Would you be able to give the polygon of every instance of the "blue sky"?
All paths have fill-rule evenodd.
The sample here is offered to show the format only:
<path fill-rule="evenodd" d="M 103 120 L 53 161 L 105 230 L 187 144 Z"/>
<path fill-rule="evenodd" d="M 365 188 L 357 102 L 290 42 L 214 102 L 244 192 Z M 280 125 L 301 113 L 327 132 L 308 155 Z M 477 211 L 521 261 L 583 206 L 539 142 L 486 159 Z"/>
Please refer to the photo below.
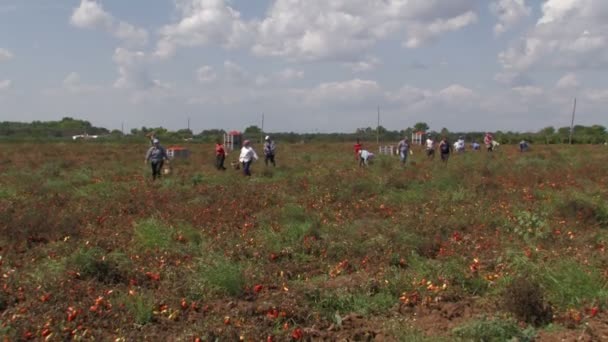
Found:
<path fill-rule="evenodd" d="M 154 126 L 183 129 L 189 117 L 195 131 L 212 128 L 239 129 L 259 123 L 264 112 L 266 131 L 348 131 L 375 125 L 377 106 L 381 107 L 382 125 L 395 131 L 425 120 L 434 130 L 537 130 L 547 126 L 568 126 L 573 97 L 579 98 L 578 124 L 606 124 L 608 48 L 608 0 L 261 0 L 0 0 L 0 120 L 55 120 L 65 116 L 79 117 L 108 128 Z"/>

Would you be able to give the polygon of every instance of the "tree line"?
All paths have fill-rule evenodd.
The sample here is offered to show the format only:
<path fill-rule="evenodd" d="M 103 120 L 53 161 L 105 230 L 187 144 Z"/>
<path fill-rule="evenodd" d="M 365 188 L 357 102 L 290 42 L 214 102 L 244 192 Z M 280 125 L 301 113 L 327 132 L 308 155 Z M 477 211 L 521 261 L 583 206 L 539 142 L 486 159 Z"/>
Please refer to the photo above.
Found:
<path fill-rule="evenodd" d="M 166 141 L 188 141 L 209 143 L 223 140 L 226 131 L 222 129 L 206 129 L 196 133 L 189 129 L 170 130 L 162 127 L 144 127 L 132 129 L 127 135 L 119 130 L 111 130 L 101 127 L 95 127 L 88 121 L 75 119 L 70 117 L 65 117 L 58 121 L 34 121 L 30 123 L 5 121 L 0 123 L 0 137 L 7 138 L 13 138 L 62 139 L 84 134 L 100 136 L 105 139 L 118 139 L 139 141 L 152 133 Z M 358 139 L 369 142 L 374 142 L 378 139 L 383 143 L 397 142 L 405 137 L 411 138 L 413 132 L 426 132 L 437 139 L 444 136 L 451 140 L 455 140 L 462 136 L 469 142 L 477 141 L 481 143 L 486 132 L 453 132 L 445 128 L 438 130 L 431 130 L 428 124 L 424 122 L 419 122 L 412 126 L 401 130 L 390 130 L 380 126 L 376 128 L 369 127 L 359 128 L 349 133 L 306 133 L 284 132 L 263 132 L 259 126 L 249 126 L 243 130 L 244 138 L 260 142 L 267 133 L 276 140 L 289 143 L 312 142 L 349 142 Z M 535 132 L 526 132 L 500 131 L 492 132 L 496 140 L 504 144 L 512 144 L 524 140 L 534 144 L 562 144 L 569 143 L 570 137 L 570 127 L 547 127 Z M 576 144 L 598 144 L 605 143 L 608 139 L 608 133 L 605 126 L 599 125 L 585 126 L 575 125 L 572 131 L 572 142 Z"/>

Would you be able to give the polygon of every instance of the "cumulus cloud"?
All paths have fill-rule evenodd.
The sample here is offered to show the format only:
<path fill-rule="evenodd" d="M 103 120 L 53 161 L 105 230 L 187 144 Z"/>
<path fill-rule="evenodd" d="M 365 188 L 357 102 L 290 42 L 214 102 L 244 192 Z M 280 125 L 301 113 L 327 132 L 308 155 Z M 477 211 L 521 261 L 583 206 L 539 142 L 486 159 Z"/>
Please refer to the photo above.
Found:
<path fill-rule="evenodd" d="M 338 105 L 347 107 L 354 106 L 358 106 L 363 103 L 368 103 L 384 97 L 383 91 L 378 83 L 371 80 L 354 79 L 346 81 L 321 83 L 314 88 L 305 90 L 301 89 L 293 91 L 298 95 L 305 99 L 305 103 L 312 106 L 334 106 Z"/>
<path fill-rule="evenodd" d="M 94 0 L 81 0 L 79 7 L 75 8 L 70 19 L 70 23 L 75 27 L 89 29 L 101 29 L 105 30 L 113 35 L 117 38 L 129 44 L 138 45 L 142 45 L 146 43 L 148 39 L 148 32 L 144 29 L 136 27 L 126 22 L 117 20 L 114 16 L 104 10 L 101 4 Z"/>
<path fill-rule="evenodd" d="M 177 0 L 176 4 L 181 13 L 181 20 L 174 24 L 164 26 L 160 31 L 161 38 L 157 45 L 155 54 L 163 59 L 172 56 L 178 47 L 183 46 L 189 47 L 200 46 L 213 43 L 230 48 L 238 47 L 246 42 L 252 31 L 249 23 L 245 22 L 238 11 L 229 6 L 225 0 Z"/>
<path fill-rule="evenodd" d="M 149 58 L 143 51 L 134 51 L 123 48 L 117 48 L 114 53 L 113 58 L 114 63 L 117 65 L 119 77 L 114 84 L 114 88 L 125 89 L 146 90 L 158 85 L 159 81 L 152 79 L 148 71 L 147 66 Z"/>
<path fill-rule="evenodd" d="M 6 90 L 10 88 L 12 85 L 12 81 L 10 80 L 0 80 L 0 91 Z"/>
<path fill-rule="evenodd" d="M 556 83 L 556 88 L 561 89 L 575 89 L 579 87 L 580 83 L 576 74 L 572 73 L 568 73 L 558 80 L 557 85 Z"/>
<path fill-rule="evenodd" d="M 71 93 L 79 94 L 88 93 L 95 91 L 99 89 L 99 87 L 82 83 L 81 78 L 79 74 L 75 72 L 70 72 L 65 78 L 62 82 L 62 88 L 66 90 Z"/>
<path fill-rule="evenodd" d="M 513 91 L 521 96 L 526 97 L 530 97 L 539 96 L 544 94 L 544 90 L 542 88 L 534 86 L 523 86 L 519 87 L 513 87 L 512 89 Z"/>
<path fill-rule="evenodd" d="M 354 54 L 372 46 L 378 41 L 396 35 L 403 38 L 405 46 L 414 48 L 433 40 L 444 33 L 458 30 L 476 21 L 475 0 L 452 0 L 448 2 L 439 0 L 361 0 L 339 1 L 315 0 L 277 0 L 273 2 L 265 17 L 259 20 L 245 20 L 237 10 L 230 6 L 228 0 L 177 0 L 176 4 L 181 16 L 178 22 L 163 27 L 160 31 L 161 38 L 157 45 L 155 54 L 160 57 L 171 57 L 180 46 L 188 47 L 215 44 L 230 48 L 250 48 L 257 56 L 275 56 L 293 60 L 337 59 L 351 61 Z M 374 67 L 372 63 L 358 65 L 365 70 Z"/>
<path fill-rule="evenodd" d="M 381 64 L 381 60 L 376 57 L 370 56 L 359 61 L 353 62 L 346 62 L 342 64 L 351 70 L 355 73 L 371 71 L 377 68 Z"/>
<path fill-rule="evenodd" d="M 527 6 L 525 0 L 498 0 L 493 2 L 489 5 L 491 13 L 498 18 L 498 22 L 494 27 L 495 34 L 499 35 L 505 32 L 517 24 L 524 18 L 531 15 L 531 8 Z"/>
<path fill-rule="evenodd" d="M 0 48 L 0 62 L 7 61 L 13 58 L 14 56 L 11 52 L 5 49 Z"/>
<path fill-rule="evenodd" d="M 300 79 L 304 77 L 304 71 L 290 68 L 287 68 L 280 71 L 276 74 L 276 78 L 283 81 L 288 81 L 296 79 Z"/>
<path fill-rule="evenodd" d="M 604 67 L 608 65 L 608 41 L 606 35 L 608 31 L 608 2 L 604 0 L 547 0 L 542 6 L 542 14 L 535 27 L 520 40 L 514 43 L 507 49 L 499 54 L 499 59 L 505 69 L 520 70 L 526 70 L 538 66 L 558 68 L 591 68 Z"/>

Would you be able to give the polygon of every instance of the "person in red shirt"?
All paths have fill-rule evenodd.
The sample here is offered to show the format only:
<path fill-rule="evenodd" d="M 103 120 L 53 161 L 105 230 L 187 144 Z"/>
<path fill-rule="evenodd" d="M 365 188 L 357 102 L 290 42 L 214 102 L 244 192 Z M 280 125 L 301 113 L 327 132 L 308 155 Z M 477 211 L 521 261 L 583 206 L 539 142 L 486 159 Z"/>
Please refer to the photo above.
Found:
<path fill-rule="evenodd" d="M 358 138 L 355 145 L 354 146 L 355 158 L 358 162 L 360 157 L 359 155 L 359 152 L 363 149 L 362 144 L 361 144 L 359 139 Z"/>
<path fill-rule="evenodd" d="M 216 168 L 219 170 L 227 170 L 224 166 L 225 156 L 226 158 L 226 153 L 223 145 L 218 141 L 217 140 L 215 149 L 216 157 Z"/>

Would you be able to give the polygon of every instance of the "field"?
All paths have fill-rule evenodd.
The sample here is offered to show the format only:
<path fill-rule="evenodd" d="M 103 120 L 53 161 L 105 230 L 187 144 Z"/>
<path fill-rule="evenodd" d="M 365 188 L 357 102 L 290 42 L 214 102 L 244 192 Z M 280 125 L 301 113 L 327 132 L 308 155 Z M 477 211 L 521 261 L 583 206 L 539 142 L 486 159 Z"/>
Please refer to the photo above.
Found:
<path fill-rule="evenodd" d="M 79 340 L 284 341 L 291 340 L 502 341 L 517 337 L 520 341 L 595 340 L 608 338 L 608 253 L 608 166 L 605 146 L 535 146 L 531 152 L 520 154 L 514 146 L 503 146 L 496 153 L 472 152 L 452 156 L 447 166 L 438 160 L 428 161 L 418 149 L 404 169 L 395 157 L 381 156 L 369 168 L 358 168 L 350 144 L 279 145 L 276 170 L 255 162 L 251 180 L 234 170 L 215 171 L 212 145 L 192 145 L 193 157 L 188 161 L 174 161 L 172 174 L 153 184 L 143 160 L 147 145 L 99 143 L 9 143 L 0 145 L 0 335 L 10 340 Z"/>

